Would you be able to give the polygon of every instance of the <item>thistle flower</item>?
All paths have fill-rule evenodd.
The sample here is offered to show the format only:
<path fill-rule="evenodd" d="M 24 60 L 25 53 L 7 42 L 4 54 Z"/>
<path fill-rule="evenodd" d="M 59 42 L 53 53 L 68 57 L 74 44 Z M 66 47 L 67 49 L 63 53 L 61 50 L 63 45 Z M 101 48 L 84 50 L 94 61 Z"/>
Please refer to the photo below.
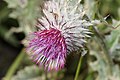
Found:
<path fill-rule="evenodd" d="M 60 0 L 56 1 L 46 1 L 42 10 L 44 15 L 42 18 L 39 18 L 37 23 L 36 26 L 38 29 L 39 30 L 28 35 L 29 36 L 28 40 L 27 38 L 28 44 L 26 48 L 27 53 L 31 56 L 32 60 L 36 62 L 39 66 L 43 65 L 48 71 L 51 70 L 59 70 L 63 68 L 64 67 L 67 55 L 68 54 L 73 51 L 76 51 L 82 47 L 83 47 L 86 42 L 85 39 L 86 37 L 90 37 L 89 35 L 90 33 L 88 27 L 92 24 L 84 19 L 83 18 L 83 17 L 85 13 L 81 8 L 79 4 L 80 2 L 80 0 L 77 2 L 75 6 L 70 6 L 72 5 L 68 2 L 70 1 L 66 2 L 68 0 Z"/>

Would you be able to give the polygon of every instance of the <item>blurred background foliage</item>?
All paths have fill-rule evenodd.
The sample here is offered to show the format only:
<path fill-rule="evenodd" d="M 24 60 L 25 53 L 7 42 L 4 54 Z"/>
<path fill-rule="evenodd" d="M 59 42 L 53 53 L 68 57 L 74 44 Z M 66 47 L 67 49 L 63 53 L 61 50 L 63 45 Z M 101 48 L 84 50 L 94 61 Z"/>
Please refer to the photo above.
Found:
<path fill-rule="evenodd" d="M 25 51 L 21 51 L 23 47 L 22 43 L 21 42 L 29 32 L 34 31 L 35 23 L 36 23 L 36 19 L 42 15 L 40 6 L 41 7 L 43 3 L 43 0 L 0 0 L 0 77 L 2 80 L 3 76 L 5 80 L 46 80 L 46 76 L 47 76 L 48 80 L 73 80 L 77 66 L 80 54 L 71 54 L 67 57 L 66 68 L 58 72 L 47 72 L 32 63 L 24 52 Z M 88 50 L 88 54 L 85 55 L 82 62 L 82 65 L 80 73 L 79 78 L 78 80 L 120 80 L 120 0 L 82 0 L 81 2 L 86 10 L 87 16 L 91 19 L 96 19 L 101 20 L 102 23 L 91 28 L 91 30 L 94 34 L 92 35 L 91 39 L 89 39 L 87 44 L 86 46 Z M 8 70 L 11 65 L 14 66 L 13 68 L 14 70 L 15 68 L 14 75 L 6 74 L 10 76 L 7 78 L 4 77 Z M 12 65 L 15 62 L 19 63 L 18 64 Z M 22 57 L 17 57 L 17 56 L 21 56 Z"/>

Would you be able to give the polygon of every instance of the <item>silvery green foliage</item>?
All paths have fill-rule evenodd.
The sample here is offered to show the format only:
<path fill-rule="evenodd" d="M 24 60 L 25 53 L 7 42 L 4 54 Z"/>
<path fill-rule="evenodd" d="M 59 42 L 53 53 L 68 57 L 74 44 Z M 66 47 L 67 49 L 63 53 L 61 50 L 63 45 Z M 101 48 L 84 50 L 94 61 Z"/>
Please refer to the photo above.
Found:
<path fill-rule="evenodd" d="M 91 66 L 92 71 L 98 72 L 97 76 L 95 80 L 120 80 L 120 70 L 118 65 L 111 66 L 112 68 L 113 75 L 112 73 L 112 76 L 109 72 L 109 64 L 107 64 L 105 59 L 100 55 L 98 55 L 103 53 L 96 51 L 90 51 L 90 55 L 91 55 L 97 58 L 97 60 L 92 62 L 89 62 L 90 68 Z"/>
<path fill-rule="evenodd" d="M 14 32 L 25 32 L 23 33 L 27 34 L 35 29 L 34 28 L 34 27 L 37 17 L 41 15 L 40 10 L 40 4 L 42 4 L 42 0 L 3 0 L 6 1 L 8 4 L 8 8 L 11 8 L 12 10 L 11 14 L 9 16 L 12 18 L 14 18 L 18 20 L 19 24 L 19 28 L 13 28 L 15 27 L 11 28 L 11 29 L 8 33 L 8 35 L 12 34 Z"/>
<path fill-rule="evenodd" d="M 47 76 L 48 79 L 51 80 L 59 80 L 57 79 L 61 80 L 62 79 L 64 75 L 63 74 L 64 70 L 57 72 L 52 72 L 54 71 L 50 72 L 47 72 L 47 74 L 46 76 L 44 71 L 43 69 L 38 67 L 39 66 L 33 65 L 30 66 L 28 66 L 23 69 L 19 70 L 16 75 L 15 75 L 10 79 L 13 80 L 46 80 L 46 77 Z"/>
<path fill-rule="evenodd" d="M 11 80 L 45 80 L 45 74 L 43 74 L 43 70 L 39 68 L 38 67 L 33 65 L 34 66 L 28 66 L 21 70 L 17 72 L 18 73 L 14 76 L 13 76 Z"/>
<path fill-rule="evenodd" d="M 110 53 L 111 57 L 116 60 L 120 61 L 120 21 L 119 21 L 112 19 L 112 26 L 117 28 L 113 29 L 112 28 L 110 35 L 106 36 L 106 43 Z"/>
<path fill-rule="evenodd" d="M 16 8 L 18 6 L 22 8 L 26 7 L 28 2 L 28 0 L 14 0 L 8 1 L 10 0 L 4 0 L 8 3 L 8 7 L 11 8 Z M 14 4 L 13 5 L 13 3 L 14 3 Z"/>
<path fill-rule="evenodd" d="M 109 63 L 105 62 L 107 61 L 102 54 L 104 54 L 103 52 L 99 51 L 98 47 L 97 46 L 96 42 L 95 41 L 94 45 L 90 46 L 92 47 L 95 49 L 93 51 L 91 48 L 90 55 L 94 56 L 97 60 L 96 61 L 92 61 L 88 63 L 90 66 L 92 72 L 98 72 L 97 76 L 95 80 L 120 80 L 120 69 L 118 65 L 117 64 L 112 66 L 109 66 Z M 119 61 L 120 61 L 120 28 L 119 26 L 120 22 L 113 19 L 112 22 L 112 24 L 110 25 L 106 22 L 105 18 L 100 20 L 103 20 L 103 24 L 105 24 L 107 29 L 111 29 L 111 33 L 108 35 L 106 36 L 105 34 L 105 45 L 107 45 L 108 50 L 109 50 L 107 54 L 110 54 L 110 57 L 112 57 L 112 59 Z M 89 19 L 95 18 L 95 13 L 98 13 L 96 14 L 100 13 L 95 11 L 97 11 L 97 2 L 94 1 L 96 0 L 85 0 L 85 6 L 87 13 L 87 17 L 88 15 Z M 111 76 L 109 73 L 110 69 L 108 68 L 111 67 L 112 69 L 113 74 Z M 101 22 L 98 20 L 94 21 L 92 22 L 98 24 Z M 111 27 L 119 27 L 115 29 L 114 29 Z M 89 44 L 91 45 L 93 43 Z M 99 44 L 99 41 L 98 42 Z"/>
<path fill-rule="evenodd" d="M 84 6 L 86 11 L 86 13 L 89 18 L 89 19 L 93 19 L 95 16 L 95 14 L 97 10 L 97 4 L 96 6 L 97 2 L 96 4 L 95 0 L 84 0 L 85 2 Z"/>

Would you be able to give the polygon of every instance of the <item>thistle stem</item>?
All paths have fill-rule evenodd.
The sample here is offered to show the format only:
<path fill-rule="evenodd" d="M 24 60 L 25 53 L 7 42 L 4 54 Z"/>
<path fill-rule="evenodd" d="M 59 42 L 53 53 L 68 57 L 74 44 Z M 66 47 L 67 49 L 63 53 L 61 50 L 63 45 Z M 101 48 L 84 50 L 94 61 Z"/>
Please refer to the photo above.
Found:
<path fill-rule="evenodd" d="M 45 73 L 45 80 L 48 80 L 48 75 L 46 70 Z"/>
<path fill-rule="evenodd" d="M 16 70 L 20 64 L 23 59 L 23 58 L 25 54 L 24 53 L 24 49 L 22 49 L 20 53 L 13 63 L 10 68 L 9 68 L 7 73 L 3 79 L 4 80 L 10 80 L 12 76 L 13 76 Z"/>
<path fill-rule="evenodd" d="M 80 56 L 79 62 L 77 68 L 74 80 L 78 80 L 78 78 L 81 66 L 83 56 Z"/>

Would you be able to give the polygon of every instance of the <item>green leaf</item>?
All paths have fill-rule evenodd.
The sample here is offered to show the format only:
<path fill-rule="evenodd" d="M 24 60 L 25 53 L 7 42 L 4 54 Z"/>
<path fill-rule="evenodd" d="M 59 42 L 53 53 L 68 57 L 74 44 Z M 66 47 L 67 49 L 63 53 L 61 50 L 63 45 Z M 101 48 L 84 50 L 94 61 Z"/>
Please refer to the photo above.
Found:
<path fill-rule="evenodd" d="M 43 70 L 34 65 L 32 66 L 28 66 L 21 70 L 17 72 L 18 73 L 14 76 L 13 76 L 11 80 L 45 80 L 45 75 L 43 74 Z"/>
<path fill-rule="evenodd" d="M 16 47 L 17 45 L 18 47 L 18 42 L 16 38 L 14 37 L 16 36 L 10 35 L 11 36 L 6 36 L 6 34 L 8 31 L 4 26 L 0 25 L 0 37 L 1 37 L 9 43 Z"/>
<path fill-rule="evenodd" d="M 96 57 L 97 60 L 93 61 L 89 61 L 89 64 L 93 72 L 98 72 L 97 76 L 96 74 L 96 79 L 94 80 L 120 80 L 120 70 L 118 65 L 111 66 L 112 68 L 113 75 L 112 73 L 110 76 L 109 71 L 109 66 L 100 54 L 103 54 L 101 52 L 97 51 L 98 52 L 94 51 L 90 51 L 90 55 L 91 55 L 95 57 Z"/>
<path fill-rule="evenodd" d="M 84 6 L 86 10 L 87 15 L 89 18 L 90 19 L 94 19 L 95 18 L 95 14 L 97 10 L 97 5 L 95 1 L 93 0 L 85 0 L 85 2 Z"/>
<path fill-rule="evenodd" d="M 30 33 L 30 32 L 35 30 L 35 26 L 34 28 L 36 21 L 36 19 L 41 16 L 41 12 L 40 9 L 41 11 L 40 5 L 41 5 L 43 0 L 5 0 L 8 4 L 8 8 L 11 8 L 12 10 L 12 11 L 9 16 L 18 20 L 19 24 L 19 28 L 17 29 L 13 29 L 15 30 L 10 33 L 19 32 L 24 32 L 25 34 L 26 35 Z"/>
<path fill-rule="evenodd" d="M 112 57 L 112 58 L 119 60 L 120 60 L 120 48 L 118 49 L 116 48 L 120 46 L 120 45 L 117 44 L 120 44 L 120 21 L 117 21 L 113 19 L 113 23 L 112 26 L 114 27 L 118 27 L 114 29 L 113 28 L 110 35 L 106 36 L 106 43 L 110 53 Z M 117 50 L 116 51 L 116 49 L 117 49 Z M 117 57 L 118 58 L 116 58 L 116 57 Z"/>
<path fill-rule="evenodd" d="M 29 0 L 3 0 L 6 1 L 8 4 L 8 8 L 15 8 L 19 6 L 21 7 L 25 7 L 27 5 L 27 1 Z"/>

